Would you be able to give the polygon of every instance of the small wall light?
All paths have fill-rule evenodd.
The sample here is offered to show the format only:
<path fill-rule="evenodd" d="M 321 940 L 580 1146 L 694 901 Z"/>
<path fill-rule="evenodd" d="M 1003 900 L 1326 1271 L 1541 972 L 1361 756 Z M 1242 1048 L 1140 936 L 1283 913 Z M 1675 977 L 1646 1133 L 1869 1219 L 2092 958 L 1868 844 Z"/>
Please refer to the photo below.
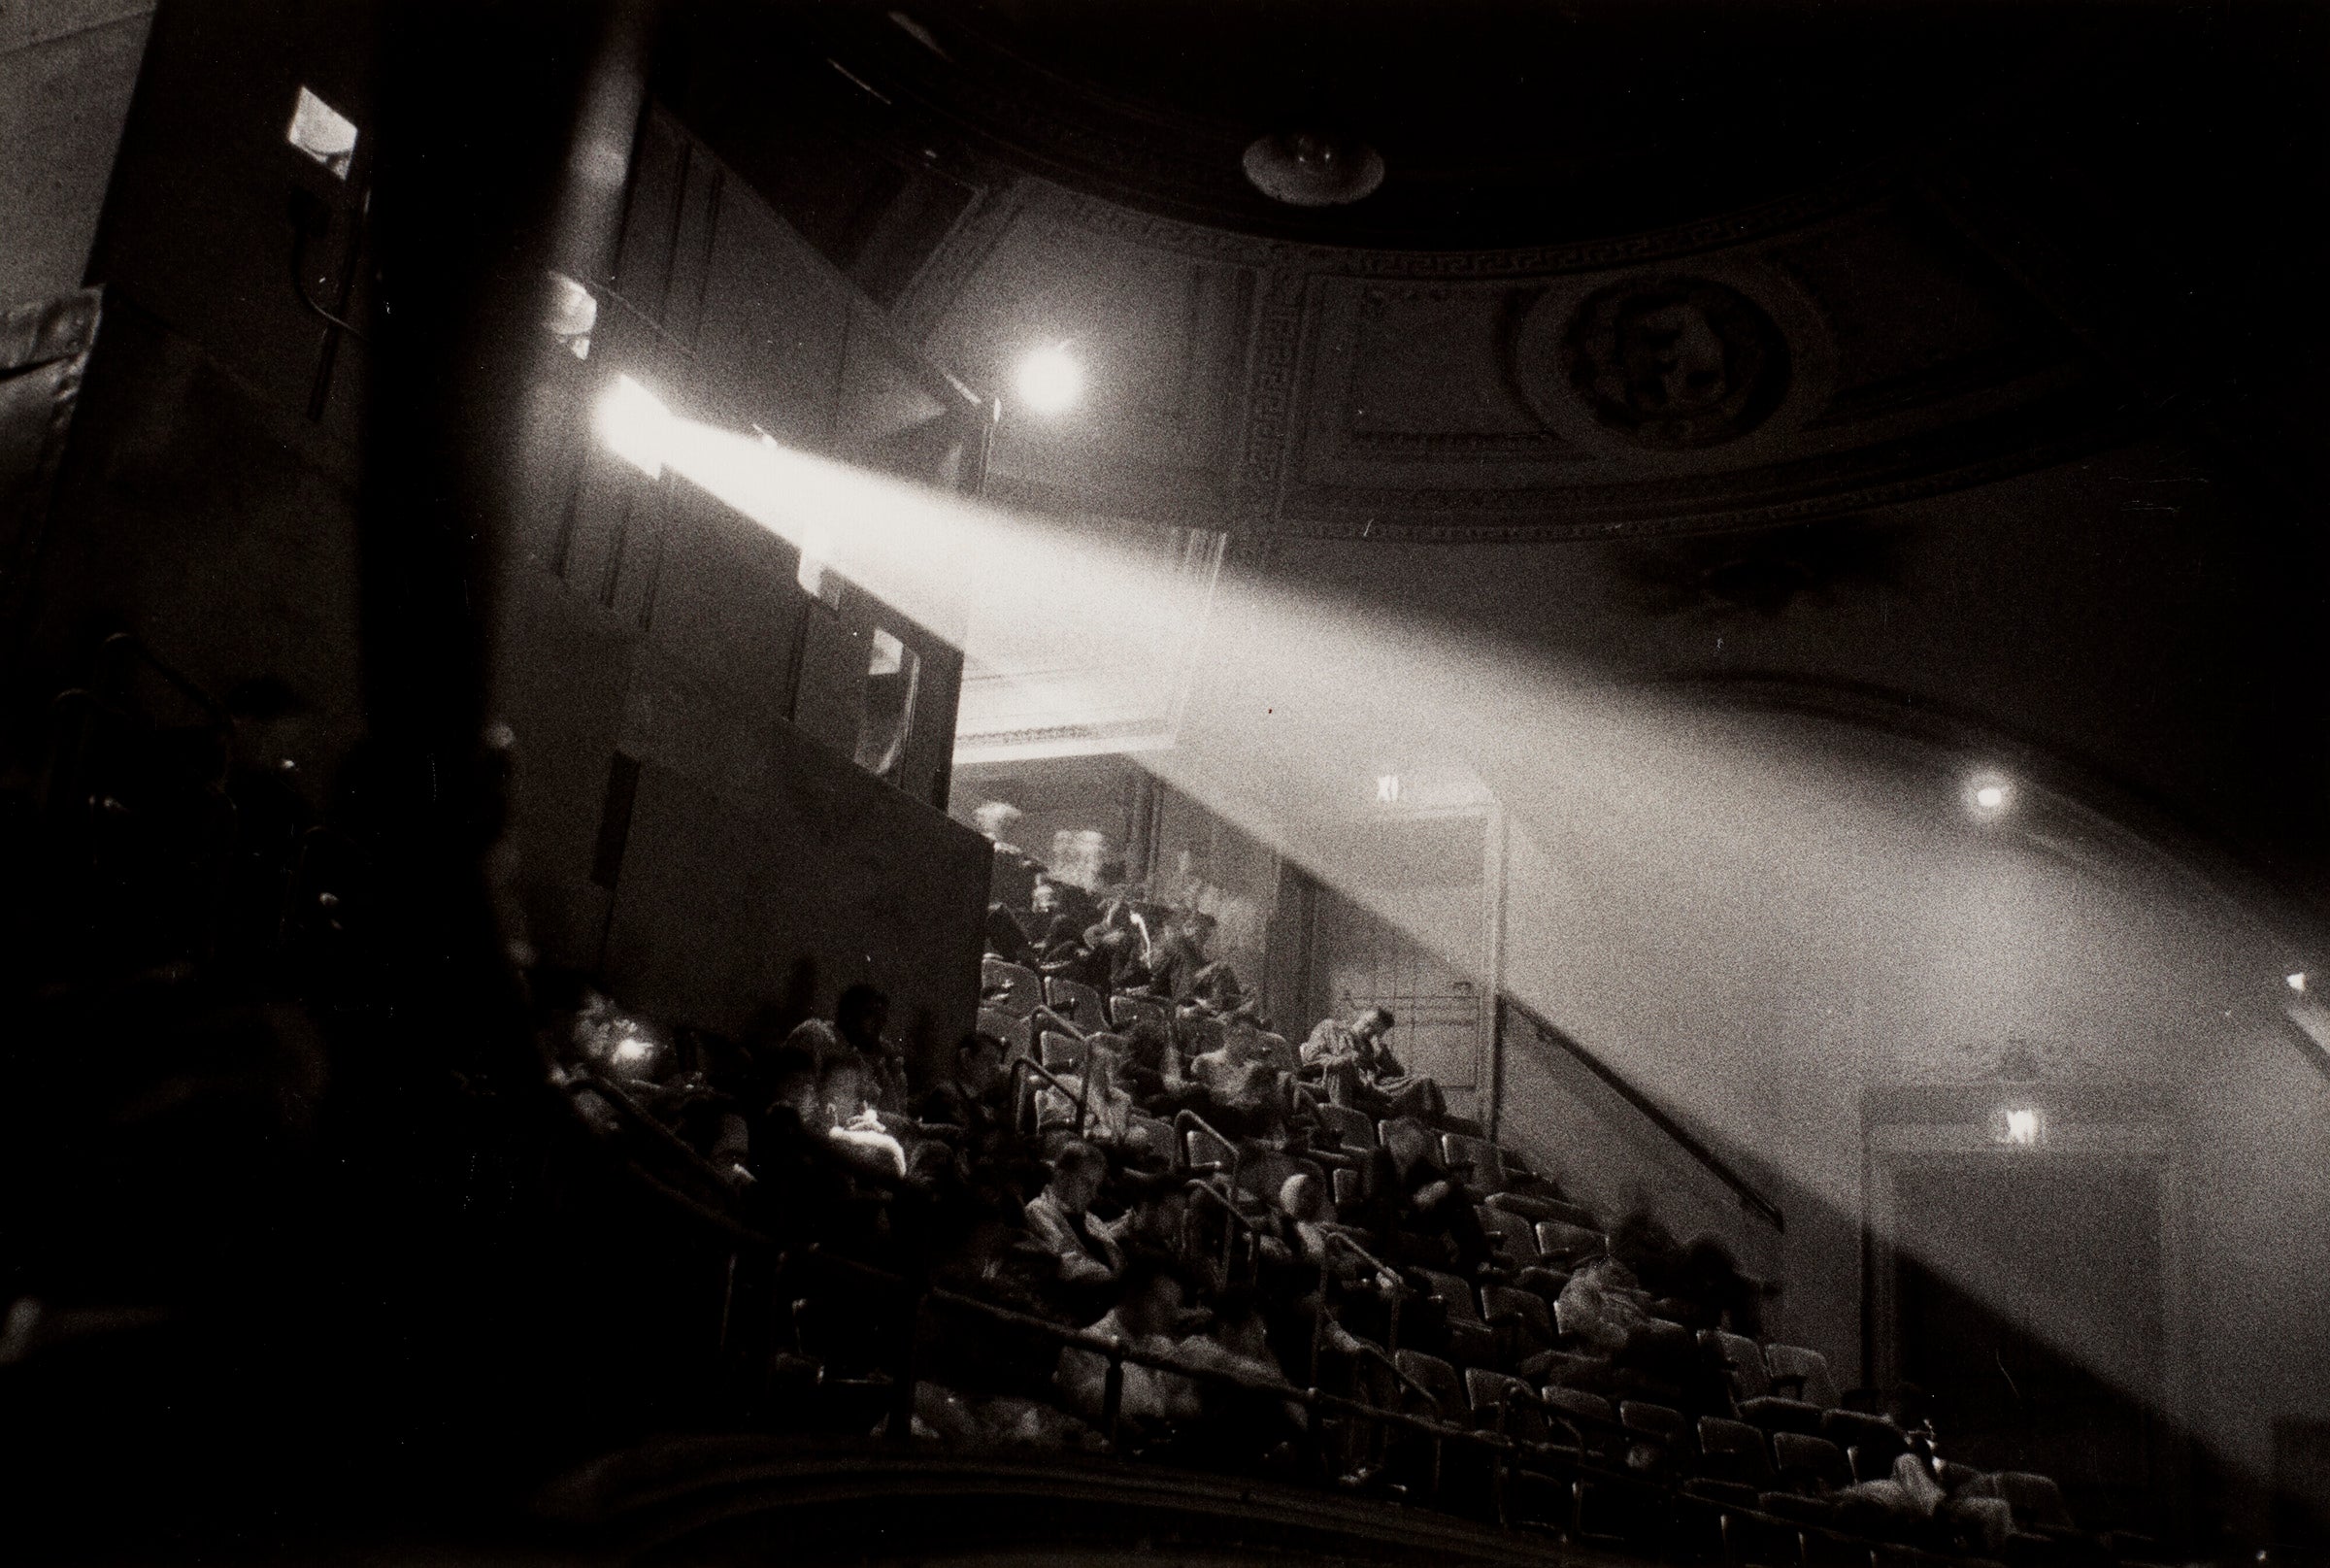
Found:
<path fill-rule="evenodd" d="M 2012 806 L 2014 792 L 2012 782 L 1996 772 L 1984 771 L 1974 775 L 1965 782 L 1964 798 L 1968 812 L 1979 819 L 1993 819 L 2001 816 Z"/>
<path fill-rule="evenodd" d="M 1993 1142 L 2005 1147 L 2035 1148 L 2044 1143 L 2046 1127 L 2044 1113 L 2035 1106 L 2000 1107 L 1992 1113 L 1989 1121 L 1989 1131 Z"/>
<path fill-rule="evenodd" d="M 1022 357 L 1014 381 L 1021 402 L 1036 414 L 1050 415 L 1064 412 L 1080 401 L 1083 388 L 1083 369 L 1064 343 L 1040 347 Z"/>

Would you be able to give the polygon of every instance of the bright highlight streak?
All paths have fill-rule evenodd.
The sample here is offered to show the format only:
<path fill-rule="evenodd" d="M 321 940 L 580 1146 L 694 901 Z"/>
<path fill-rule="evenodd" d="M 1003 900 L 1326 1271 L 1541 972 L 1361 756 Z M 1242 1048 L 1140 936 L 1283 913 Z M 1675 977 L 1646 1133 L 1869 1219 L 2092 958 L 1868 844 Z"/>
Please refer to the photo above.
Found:
<path fill-rule="evenodd" d="M 665 452 L 680 424 L 661 401 L 628 375 L 620 375 L 602 396 L 595 412 L 594 425 L 611 450 L 650 478 L 659 478 L 664 470 Z"/>
<path fill-rule="evenodd" d="M 1290 592 L 1250 579 L 1223 584 L 1204 608 L 1202 676 L 1168 748 L 1143 753 L 1143 767 L 1464 974 L 1535 1007 L 1614 1066 L 1784 1175 L 1814 1204 L 1853 1215 L 1864 1201 L 1859 1156 L 1760 1121 L 1743 1074 L 1762 1073 L 1763 1045 L 1800 1032 L 1815 1039 L 1792 1065 L 1852 1059 L 1854 1010 L 1927 1018 L 1926 1038 L 1991 1038 L 2022 1009 L 2103 991 L 2118 973 L 2052 920 L 2093 920 L 2099 948 L 2127 941 L 2152 976 L 2164 954 L 2191 975 L 2200 960 L 2166 941 L 2138 950 L 2115 921 L 2160 884 L 2136 880 L 2075 908 L 2044 881 L 1992 880 L 1996 846 L 1972 855 L 1956 823 L 1934 820 L 1930 752 L 1898 775 L 1830 756 L 1827 720 L 1749 716 L 1633 688 L 1457 625 Z M 655 431 L 655 460 L 963 650 L 968 663 L 1024 687 L 1031 713 L 1089 711 L 1154 676 L 1161 651 L 1185 647 L 1192 607 L 1159 551 L 1100 525 L 1046 522 L 677 417 L 616 384 L 632 415 L 615 427 Z M 1504 874 L 1500 971 L 1487 974 L 1480 872 L 1433 884 L 1384 851 L 1388 833 L 1417 845 L 1457 839 L 1434 814 L 1468 787 L 1458 806 L 1495 809 Z M 1806 1112 L 1857 1127 L 1859 1080 L 1844 1072 L 1804 1081 Z M 1982 819 L 2017 807 L 2017 783 L 1987 771 L 1962 781 L 1962 809 Z M 2053 1140 L 2043 1112 L 2018 1106 L 1990 1124 L 1999 1144 L 2041 1149 Z M 1523 1040 L 1510 1058 L 1512 1130 L 1540 1115 Z M 1737 1224 L 1738 1203 L 1718 1191 L 1702 1228 Z M 1402 811 L 1362 813 L 1368 782 L 1402 804 Z M 2313 1039 L 2313 1003 L 2293 996 L 2286 1008 Z M 1738 1018 L 1771 1008 L 1748 1042 L 1734 1029 Z M 2233 940 L 2233 915 L 2193 942 Z M 1774 1004 L 1771 972 L 1804 994 Z M 2305 943 L 2271 948 L 2274 967 Z"/>
<path fill-rule="evenodd" d="M 1058 414 L 1074 406 L 1081 398 L 1083 387 L 1083 369 L 1063 344 L 1032 350 L 1019 363 L 1015 382 L 1020 401 L 1033 412 L 1045 415 Z"/>

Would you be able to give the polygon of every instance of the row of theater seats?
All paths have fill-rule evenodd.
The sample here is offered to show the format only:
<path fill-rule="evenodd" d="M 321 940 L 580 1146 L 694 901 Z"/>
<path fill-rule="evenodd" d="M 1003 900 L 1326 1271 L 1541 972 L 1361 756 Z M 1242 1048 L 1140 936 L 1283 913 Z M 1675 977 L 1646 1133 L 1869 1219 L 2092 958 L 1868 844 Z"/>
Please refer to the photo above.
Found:
<path fill-rule="evenodd" d="M 1539 1515 L 1570 1536 L 1762 1564 L 1907 1568 L 1937 1552 L 1963 1560 L 1963 1539 L 1933 1523 L 1914 1525 L 1866 1506 L 1845 1488 L 1887 1478 L 1912 1437 L 1886 1417 L 1844 1407 L 1826 1360 L 1816 1351 L 1653 1317 L 1635 1330 L 1671 1363 L 1691 1359 L 1721 1374 L 1722 1413 L 1689 1412 L 1642 1398 L 1613 1398 L 1567 1384 L 1598 1358 L 1578 1350 L 1562 1300 L 1573 1272 L 1611 1254 L 1611 1235 L 1600 1218 L 1462 1118 L 1449 1117 L 1433 1131 L 1444 1166 L 1462 1184 L 1499 1258 L 1492 1275 L 1475 1283 L 1432 1268 L 1404 1271 L 1427 1289 L 1446 1320 L 1445 1354 L 1382 1346 L 1415 1414 L 1510 1437 L 1540 1461 L 1564 1458 L 1583 1466 Z M 1314 1109 L 1323 1140 L 1293 1155 L 1238 1144 L 1203 1126 L 1179 1126 L 1136 1113 L 1128 1119 L 1127 1155 L 1215 1181 L 1235 1204 L 1267 1209 L 1287 1175 L 1311 1174 L 1331 1187 L 1339 1219 L 1362 1220 L 1360 1162 L 1382 1145 L 1389 1126 L 1352 1109 L 1321 1104 Z M 1084 1038 L 1151 1019 L 1167 1028 L 1185 1061 L 1223 1045 L 1226 1025 L 1152 996 L 1115 994 L 988 958 L 981 1028 L 1055 1073 L 1081 1070 Z M 1943 1463 L 1945 1487 L 2005 1502 L 2014 1524 L 1988 1547 L 2012 1565 L 2065 1565 L 2104 1559 L 2099 1541 L 2078 1531 L 2052 1480 L 2024 1472 L 1980 1477 Z M 1280 1037 L 1262 1035 L 1266 1050 L 1292 1067 L 1293 1053 Z"/>

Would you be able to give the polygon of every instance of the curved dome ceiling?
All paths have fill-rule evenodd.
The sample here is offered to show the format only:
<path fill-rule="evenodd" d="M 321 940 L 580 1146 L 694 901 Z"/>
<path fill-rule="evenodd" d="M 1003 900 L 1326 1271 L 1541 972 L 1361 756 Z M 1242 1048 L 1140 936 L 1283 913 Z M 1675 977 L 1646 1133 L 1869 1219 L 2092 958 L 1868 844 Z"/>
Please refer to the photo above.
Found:
<path fill-rule="evenodd" d="M 976 5 L 915 0 L 821 13 L 822 42 L 849 74 L 884 96 L 914 104 L 994 155 L 1072 186 L 1171 217 L 1274 237 L 1378 247 L 1475 249 L 1644 229 L 1741 206 L 1802 187 L 2052 83 L 2078 80 L 2131 25 L 2125 13 L 2095 8 L 1915 6 L 1808 10 L 1752 5 L 1325 4 L 1311 0 L 1095 5 L 1086 0 L 991 0 Z M 1269 200 L 1245 180 L 1240 156 L 1257 136 L 1308 131 L 1346 137 L 1381 150 L 1388 173 L 1380 191 L 1347 208 L 1305 212 Z"/>

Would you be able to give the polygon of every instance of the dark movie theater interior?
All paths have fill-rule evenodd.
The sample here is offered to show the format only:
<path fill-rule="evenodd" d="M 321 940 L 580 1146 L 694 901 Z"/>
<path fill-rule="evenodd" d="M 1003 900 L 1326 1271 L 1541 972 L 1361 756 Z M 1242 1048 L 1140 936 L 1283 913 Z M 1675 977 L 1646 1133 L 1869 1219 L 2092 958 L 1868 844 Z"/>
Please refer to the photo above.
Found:
<path fill-rule="evenodd" d="M 2330 5 L 2244 0 L 0 0 L 0 1560 L 12 1563 L 1599 1568 L 2264 1568 L 2330 1558 Z"/>

